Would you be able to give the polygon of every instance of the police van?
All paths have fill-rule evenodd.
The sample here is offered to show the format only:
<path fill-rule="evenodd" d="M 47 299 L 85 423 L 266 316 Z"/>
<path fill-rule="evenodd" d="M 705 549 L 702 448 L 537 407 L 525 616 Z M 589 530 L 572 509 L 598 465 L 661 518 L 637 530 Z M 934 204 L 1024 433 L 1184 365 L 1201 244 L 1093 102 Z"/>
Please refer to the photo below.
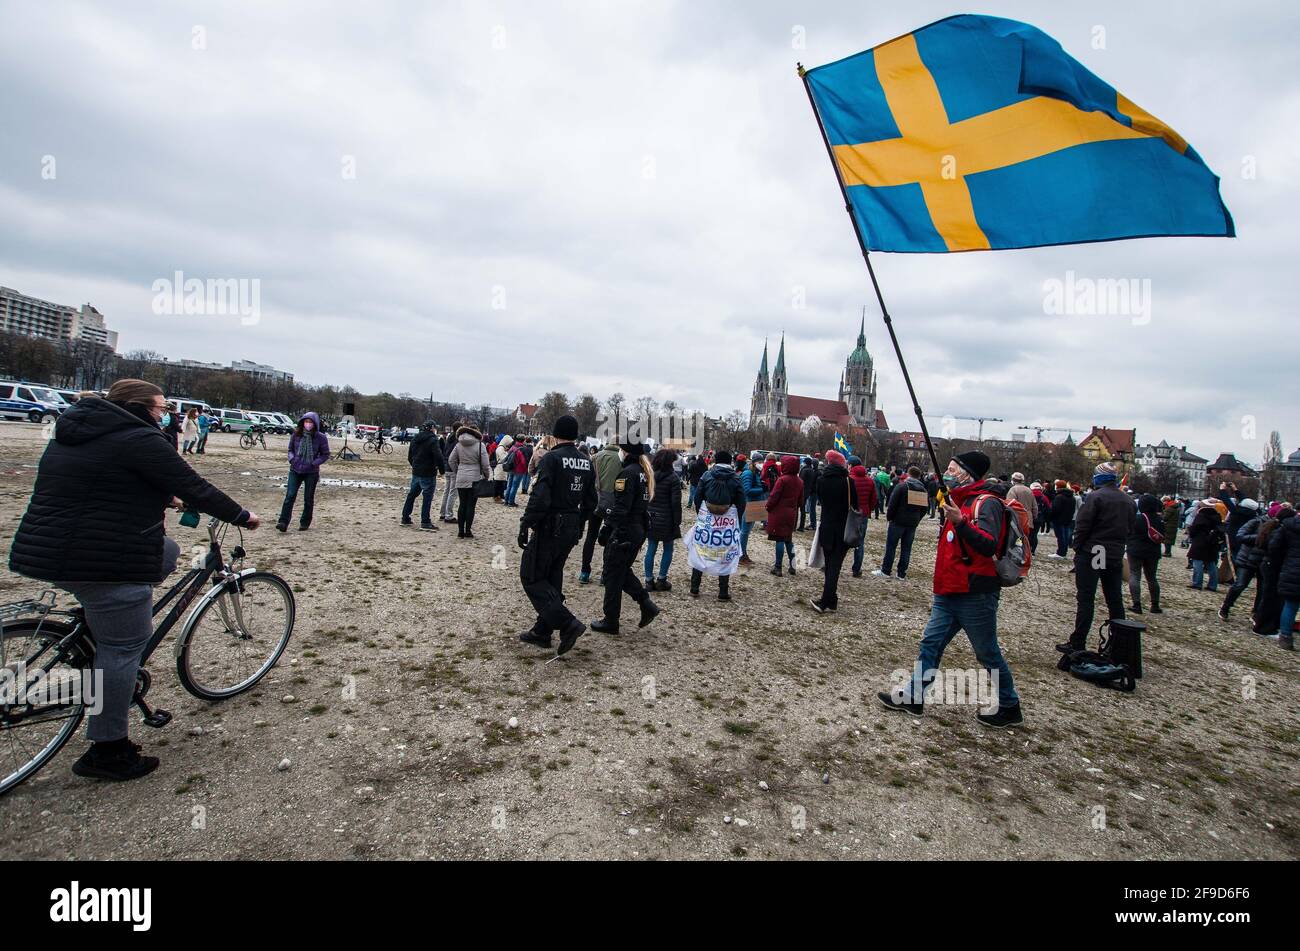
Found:
<path fill-rule="evenodd" d="M 0 381 L 0 418 L 45 423 L 53 421 L 70 406 L 59 394 L 50 388 L 30 383 L 14 381 Z"/>

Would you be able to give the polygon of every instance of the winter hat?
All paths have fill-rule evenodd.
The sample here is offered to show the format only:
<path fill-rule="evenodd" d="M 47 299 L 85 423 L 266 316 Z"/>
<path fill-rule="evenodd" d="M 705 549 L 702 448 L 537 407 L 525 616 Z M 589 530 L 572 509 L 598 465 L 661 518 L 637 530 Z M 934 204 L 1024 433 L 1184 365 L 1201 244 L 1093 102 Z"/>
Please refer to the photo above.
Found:
<path fill-rule="evenodd" d="M 576 440 L 579 433 L 579 424 L 575 416 L 569 415 L 564 415 L 555 420 L 552 430 L 552 435 L 558 439 L 571 440 Z"/>
<path fill-rule="evenodd" d="M 1094 485 L 1101 485 L 1114 482 L 1118 480 L 1118 471 L 1112 463 L 1108 462 L 1103 462 L 1096 467 L 1094 471 L 1093 480 Z"/>
<path fill-rule="evenodd" d="M 828 450 L 825 455 L 826 462 L 831 465 L 846 466 L 846 460 L 842 454 L 835 450 Z"/>
<path fill-rule="evenodd" d="M 1054 483 L 1054 488 L 1058 490 L 1066 488 L 1067 484 L 1066 480 L 1060 479 L 1056 479 Z"/>
<path fill-rule="evenodd" d="M 645 454 L 647 447 L 641 443 L 626 443 L 619 445 L 619 448 L 630 457 L 638 457 Z"/>
<path fill-rule="evenodd" d="M 724 449 L 722 450 L 718 450 L 714 455 L 714 464 L 731 464 L 732 457 L 729 451 Z"/>
<path fill-rule="evenodd" d="M 991 466 L 990 458 L 985 454 L 977 450 L 973 450 L 953 456 L 953 460 L 976 480 L 982 479 L 988 472 Z"/>
<path fill-rule="evenodd" d="M 1238 503 L 1244 508 L 1251 511 L 1259 510 L 1259 501 L 1249 498 L 1245 498 Z"/>
<path fill-rule="evenodd" d="M 1013 483 L 1023 483 L 1025 478 L 1024 474 L 1020 472 L 1013 472 L 1011 478 Z"/>
<path fill-rule="evenodd" d="M 1030 485 L 1031 489 L 1037 491 L 1041 491 L 1043 487 L 1041 483 L 1036 481 Z"/>
<path fill-rule="evenodd" d="M 848 457 L 847 462 L 848 466 L 858 466 L 862 465 L 862 460 L 855 455 Z"/>

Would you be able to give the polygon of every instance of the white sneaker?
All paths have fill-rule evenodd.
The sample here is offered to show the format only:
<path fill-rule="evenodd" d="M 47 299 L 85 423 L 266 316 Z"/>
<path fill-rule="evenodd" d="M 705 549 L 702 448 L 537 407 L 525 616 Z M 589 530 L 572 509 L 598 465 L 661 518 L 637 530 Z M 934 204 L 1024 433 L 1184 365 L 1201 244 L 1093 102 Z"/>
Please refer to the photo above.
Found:
<path fill-rule="evenodd" d="M 879 569 L 877 569 L 872 571 L 872 576 L 887 579 L 891 579 L 891 575 L 886 573 Z"/>

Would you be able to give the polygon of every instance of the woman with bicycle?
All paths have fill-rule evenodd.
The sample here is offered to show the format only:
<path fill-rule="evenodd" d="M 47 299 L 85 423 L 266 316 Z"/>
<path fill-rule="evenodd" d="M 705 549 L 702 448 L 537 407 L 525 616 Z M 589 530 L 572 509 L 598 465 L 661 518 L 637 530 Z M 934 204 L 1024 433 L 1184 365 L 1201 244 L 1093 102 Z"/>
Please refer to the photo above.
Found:
<path fill-rule="evenodd" d="M 90 714 L 87 732 L 93 746 L 72 766 L 77 775 L 116 780 L 140 778 L 158 767 L 158 758 L 140 755 L 140 747 L 129 741 L 127 719 L 143 651 L 152 634 L 152 588 L 174 570 L 180 547 L 164 534 L 166 508 L 184 504 L 228 522 L 255 530 L 260 520 L 197 474 L 176 452 L 159 425 L 168 408 L 161 389 L 145 381 L 128 379 L 115 382 L 105 398 L 83 397 L 60 417 L 40 462 L 31 499 L 11 547 L 10 569 L 25 576 L 50 582 L 74 595 L 82 606 L 96 643 L 93 665 L 101 708 Z"/>
<path fill-rule="evenodd" d="M 314 513 L 314 495 L 319 479 L 320 466 L 330 458 L 328 438 L 320 431 L 319 416 L 314 412 L 307 412 L 298 421 L 294 432 L 289 441 L 288 454 L 290 469 L 285 497 L 276 526 L 280 532 L 285 532 L 292 516 L 294 504 L 300 487 L 304 489 L 304 502 L 299 523 L 299 531 L 307 531 Z"/>

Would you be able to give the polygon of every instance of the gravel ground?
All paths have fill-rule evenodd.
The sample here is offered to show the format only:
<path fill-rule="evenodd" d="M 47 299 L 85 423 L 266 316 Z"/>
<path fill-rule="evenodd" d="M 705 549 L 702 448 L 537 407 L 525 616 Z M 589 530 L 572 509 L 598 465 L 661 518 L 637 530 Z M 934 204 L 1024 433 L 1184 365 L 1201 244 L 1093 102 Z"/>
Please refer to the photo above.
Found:
<path fill-rule="evenodd" d="M 1181 552 L 1161 564 L 1167 614 L 1147 619 L 1146 676 L 1134 695 L 1098 689 L 1056 671 L 1054 646 L 1073 624 L 1073 584 L 1065 563 L 1043 560 L 1028 583 L 1004 594 L 999 628 L 1028 720 L 1019 730 L 980 728 L 969 705 L 932 706 L 922 720 L 887 713 L 873 699 L 894 670 L 910 667 L 928 610 L 936 522 L 922 523 L 908 583 L 843 577 L 839 614 L 819 617 L 806 607 L 822 580 L 815 570 L 779 579 L 766 574 L 772 545 L 754 533 L 755 566 L 734 579 L 731 604 L 687 597 L 685 553 L 678 546 L 673 592 L 655 595 L 664 612 L 650 628 L 636 632 L 630 603 L 623 636 L 585 635 L 567 658 L 547 664 L 548 655 L 514 640 L 532 618 L 518 582 L 517 511 L 481 502 L 473 541 L 398 526 L 397 517 L 408 472 L 400 446 L 392 457 L 328 465 L 328 474 L 382 485 L 322 485 L 312 531 L 246 533 L 247 563 L 282 573 L 298 594 L 295 638 L 278 667 L 249 694 L 215 705 L 192 698 L 177 684 L 169 640 L 151 660 L 153 702 L 176 716 L 161 732 L 132 723 L 133 736 L 162 758 L 161 769 L 140 782 L 109 784 L 78 779 L 69 768 L 86 744 L 80 735 L 38 776 L 0 800 L 0 854 L 13 858 L 1079 858 L 1294 858 L 1299 854 L 1300 660 L 1250 633 L 1244 610 L 1230 625 L 1216 620 L 1216 596 L 1189 590 Z M 241 451 L 234 436 L 216 435 L 195 467 L 271 524 L 283 490 L 285 438 L 271 439 L 271 450 Z M 37 426 L 0 426 L 0 522 L 16 526 L 30 493 L 43 438 Z M 598 615 L 599 588 L 578 586 L 571 560 L 569 603 L 584 620 Z M 9 574 L 1 582 L 6 600 L 37 594 L 41 587 Z M 879 563 L 885 523 L 869 523 L 867 568 Z M 960 635 L 944 660 L 955 669 L 976 664 Z M 186 546 L 202 539 L 170 518 L 168 530 Z"/>

